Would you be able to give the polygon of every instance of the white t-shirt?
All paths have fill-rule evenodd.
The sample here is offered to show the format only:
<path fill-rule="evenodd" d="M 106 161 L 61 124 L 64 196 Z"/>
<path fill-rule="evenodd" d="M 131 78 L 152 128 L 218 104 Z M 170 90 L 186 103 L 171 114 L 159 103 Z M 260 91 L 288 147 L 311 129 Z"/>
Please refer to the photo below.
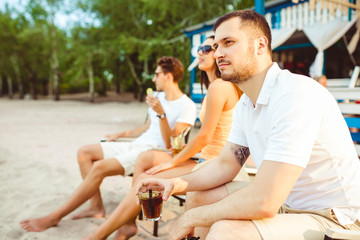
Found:
<path fill-rule="evenodd" d="M 267 73 L 265 80 L 255 106 L 254 107 L 249 97 L 243 94 L 235 109 L 233 124 L 228 141 L 240 145 L 249 147 L 250 153 L 257 167 L 265 160 L 288 163 L 305 168 L 285 202 L 289 207 L 297 209 L 332 209 L 341 224 L 351 224 L 360 218 L 360 163 L 346 123 L 333 96 L 323 87 L 313 79 L 301 75 L 293 74 L 286 70 L 281 70 L 275 62 Z"/>
<path fill-rule="evenodd" d="M 185 94 L 177 100 L 169 101 L 165 99 L 165 92 L 154 92 L 154 96 L 157 96 L 166 114 L 166 118 L 170 127 L 173 128 L 177 122 L 187 123 L 188 124 L 193 125 L 196 119 L 196 106 L 194 102 Z M 165 148 L 165 144 L 162 138 L 160 126 L 159 119 L 156 112 L 150 107 L 148 111 L 148 116 L 150 119 L 150 125 L 146 132 L 145 132 L 134 141 L 134 143 L 145 144 L 155 144 L 159 147 Z"/>

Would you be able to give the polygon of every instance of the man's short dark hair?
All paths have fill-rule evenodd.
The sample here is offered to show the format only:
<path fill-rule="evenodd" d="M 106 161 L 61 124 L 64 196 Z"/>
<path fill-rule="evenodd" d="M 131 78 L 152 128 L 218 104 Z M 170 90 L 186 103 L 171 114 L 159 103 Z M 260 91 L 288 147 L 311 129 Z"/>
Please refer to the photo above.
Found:
<path fill-rule="evenodd" d="M 181 61 L 174 57 L 170 56 L 163 56 L 157 60 L 157 66 L 160 66 L 162 70 L 166 73 L 171 73 L 173 76 L 174 82 L 180 82 L 184 74 L 184 68 L 182 63 L 181 62 Z"/>
<path fill-rule="evenodd" d="M 247 26 L 250 31 L 251 36 L 250 37 L 256 38 L 260 35 L 264 35 L 268 40 L 268 48 L 271 55 L 271 43 L 272 39 L 271 35 L 271 31 L 267 21 L 266 20 L 262 15 L 252 10 L 239 10 L 237 11 L 231 12 L 224 15 L 217 19 L 213 27 L 214 33 L 220 24 L 232 18 L 238 17 L 242 25 L 243 25 Z"/>

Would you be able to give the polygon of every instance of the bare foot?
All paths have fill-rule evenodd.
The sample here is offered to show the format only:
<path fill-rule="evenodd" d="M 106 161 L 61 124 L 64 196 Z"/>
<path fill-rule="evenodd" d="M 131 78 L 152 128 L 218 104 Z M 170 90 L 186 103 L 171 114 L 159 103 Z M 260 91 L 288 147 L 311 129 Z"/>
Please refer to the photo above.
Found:
<path fill-rule="evenodd" d="M 58 222 L 56 219 L 56 221 L 52 220 L 47 216 L 45 217 L 44 217 L 33 219 L 24 220 L 20 222 L 21 227 L 26 230 L 30 232 L 40 232 L 44 231 L 49 228 L 52 227 L 56 226 Z"/>
<path fill-rule="evenodd" d="M 75 214 L 72 216 L 71 217 L 72 220 L 84 218 L 91 218 L 89 217 L 98 218 L 102 218 L 106 216 L 105 210 L 94 209 L 90 209 L 90 208 L 88 209 L 83 211 L 77 214 Z"/>
<path fill-rule="evenodd" d="M 120 228 L 118 230 L 114 239 L 115 240 L 127 240 L 131 238 L 132 236 L 136 235 L 138 230 L 136 225 L 135 223 L 133 224 L 128 224 L 124 225 Z"/>

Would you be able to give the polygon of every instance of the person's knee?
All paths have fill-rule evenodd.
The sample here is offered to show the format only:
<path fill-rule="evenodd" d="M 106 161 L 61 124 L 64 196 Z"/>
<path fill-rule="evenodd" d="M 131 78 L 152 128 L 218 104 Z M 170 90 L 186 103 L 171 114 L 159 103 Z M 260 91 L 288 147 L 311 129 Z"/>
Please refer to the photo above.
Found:
<path fill-rule="evenodd" d="M 79 163 L 91 161 L 93 160 L 92 152 L 93 153 L 92 145 L 84 145 L 78 149 L 78 161 Z"/>
<path fill-rule="evenodd" d="M 222 220 L 215 222 L 210 228 L 208 235 L 206 236 L 206 240 L 210 240 L 227 239 L 223 237 L 226 235 L 225 234 L 229 232 L 228 225 L 228 220 Z"/>
<path fill-rule="evenodd" d="M 98 178 L 102 179 L 107 176 L 107 169 L 106 164 L 105 162 L 100 160 L 101 161 L 96 161 L 93 165 L 89 174 L 90 176 L 94 178 Z"/>
<path fill-rule="evenodd" d="M 78 149 L 78 160 L 80 161 L 81 158 L 85 156 L 89 155 L 89 147 L 90 146 L 86 145 L 81 147 Z"/>
<path fill-rule="evenodd" d="M 141 152 L 138 156 L 135 163 L 135 169 L 143 169 L 144 167 L 144 162 L 148 157 L 148 153 L 146 152 Z"/>

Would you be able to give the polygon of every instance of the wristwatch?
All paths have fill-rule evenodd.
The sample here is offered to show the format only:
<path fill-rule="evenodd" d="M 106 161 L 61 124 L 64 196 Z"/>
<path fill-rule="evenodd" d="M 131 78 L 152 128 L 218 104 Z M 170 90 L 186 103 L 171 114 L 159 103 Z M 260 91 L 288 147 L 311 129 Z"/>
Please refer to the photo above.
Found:
<path fill-rule="evenodd" d="M 163 113 L 159 115 L 157 115 L 158 118 L 163 119 L 167 116 L 165 115 L 167 114 Z"/>

